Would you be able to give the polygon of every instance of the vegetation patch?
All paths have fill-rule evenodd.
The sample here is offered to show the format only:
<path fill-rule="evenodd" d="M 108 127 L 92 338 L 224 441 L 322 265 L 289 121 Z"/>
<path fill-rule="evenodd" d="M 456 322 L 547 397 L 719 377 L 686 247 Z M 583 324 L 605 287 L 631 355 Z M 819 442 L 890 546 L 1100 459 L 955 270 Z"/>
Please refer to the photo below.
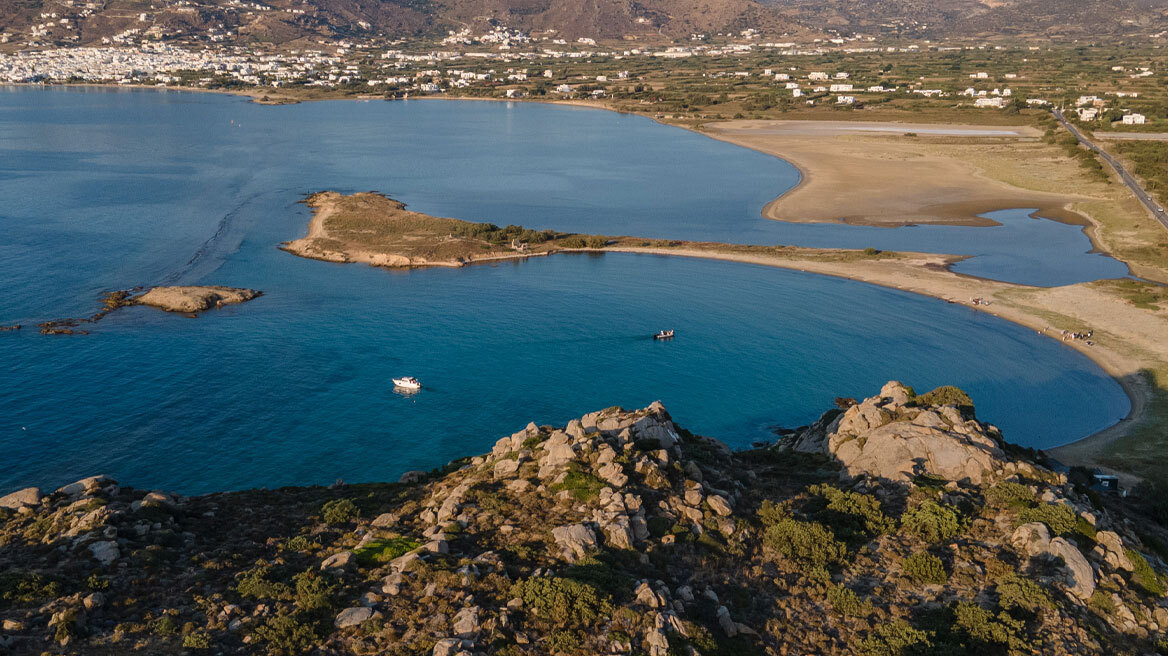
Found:
<path fill-rule="evenodd" d="M 353 553 L 360 564 L 367 566 L 372 566 L 389 562 L 421 546 L 420 542 L 403 537 L 397 537 L 385 539 L 374 540 L 359 548 L 355 549 Z"/>

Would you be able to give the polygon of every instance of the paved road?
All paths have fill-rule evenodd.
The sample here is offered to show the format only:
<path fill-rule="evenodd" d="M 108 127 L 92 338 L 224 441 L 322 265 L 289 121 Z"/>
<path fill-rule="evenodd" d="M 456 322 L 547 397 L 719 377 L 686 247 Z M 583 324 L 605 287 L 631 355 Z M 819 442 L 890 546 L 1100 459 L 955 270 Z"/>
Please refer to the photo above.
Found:
<path fill-rule="evenodd" d="M 1120 162 L 1090 140 L 1073 125 L 1067 121 L 1061 109 L 1053 109 L 1052 112 L 1055 118 L 1085 146 L 1097 154 L 1113 168 L 1125 184 L 1149 211 L 1155 219 L 1168 229 L 1168 214 L 1158 202 L 1142 188 L 1137 179 L 1124 168 Z"/>

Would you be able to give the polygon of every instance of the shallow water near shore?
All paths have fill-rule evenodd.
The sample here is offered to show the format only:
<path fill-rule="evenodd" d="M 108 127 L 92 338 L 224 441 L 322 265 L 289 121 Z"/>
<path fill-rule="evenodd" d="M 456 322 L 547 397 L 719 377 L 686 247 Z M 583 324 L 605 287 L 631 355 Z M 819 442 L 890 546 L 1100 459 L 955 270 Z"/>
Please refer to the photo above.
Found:
<path fill-rule="evenodd" d="M 838 396 L 864 396 L 894 377 L 920 388 L 957 383 L 973 394 L 981 414 L 1024 445 L 1050 446 L 1085 436 L 1122 418 L 1129 406 L 1119 386 L 1082 355 L 1024 328 L 931 299 L 856 283 L 748 265 L 632 255 L 562 256 L 463 269 L 396 272 L 302 260 L 274 247 L 305 232 L 309 212 L 295 201 L 314 190 L 378 190 L 431 214 L 544 228 L 665 238 L 911 249 L 978 254 L 960 265 L 1039 285 L 1117 275 L 1074 226 L 1004 214 L 1002 228 L 871 228 L 778 224 L 759 217 L 760 207 L 797 181 L 797 172 L 782 161 L 640 118 L 575 108 L 467 102 L 332 102 L 269 108 L 218 95 L 97 90 L 0 89 L 0 229 L 0 325 L 90 314 L 101 291 L 143 284 L 223 284 L 262 289 L 264 298 L 193 320 L 136 307 L 108 316 L 87 337 L 40 337 L 33 328 L 1 335 L 0 491 L 28 484 L 51 486 L 103 471 L 137 486 L 161 486 L 189 493 L 257 486 L 391 479 L 402 472 L 487 450 L 496 438 L 534 420 L 552 424 L 610 405 L 642 406 L 660 397 L 682 425 L 740 446 L 770 435 L 766 427 L 810 422 Z M 415 397 L 394 394 L 388 378 L 415 374 L 428 387 Z M 680 335 L 670 344 L 653 343 L 648 333 L 669 326 Z"/>

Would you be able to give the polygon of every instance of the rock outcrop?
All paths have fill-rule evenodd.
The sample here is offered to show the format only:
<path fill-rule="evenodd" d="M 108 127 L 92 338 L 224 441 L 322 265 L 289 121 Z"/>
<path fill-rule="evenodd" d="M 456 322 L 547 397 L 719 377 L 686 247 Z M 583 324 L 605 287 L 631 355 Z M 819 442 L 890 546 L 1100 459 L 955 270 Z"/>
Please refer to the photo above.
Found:
<path fill-rule="evenodd" d="M 915 394 L 899 382 L 893 381 L 885 385 L 879 394 L 849 408 L 841 414 L 833 411 L 794 438 L 791 448 L 801 452 L 821 452 L 832 456 L 841 462 L 849 475 L 873 477 L 903 482 L 923 474 L 939 476 L 948 480 L 977 483 L 1005 457 L 999 444 L 1001 438 L 995 429 L 965 415 L 956 405 L 922 406 L 915 404 Z"/>
<path fill-rule="evenodd" d="M 133 304 L 155 307 L 169 312 L 196 313 L 233 304 L 243 303 L 261 296 L 262 292 L 250 289 L 215 286 L 164 286 L 152 288 L 131 300 Z"/>
<path fill-rule="evenodd" d="M 1166 566 L 1150 545 L 1168 531 L 1131 518 L 1116 503 L 1095 504 L 1060 475 L 1009 446 L 965 407 L 891 383 L 878 394 L 767 447 L 741 453 L 678 427 L 660 403 L 633 412 L 611 407 L 556 427 L 533 424 L 497 440 L 489 453 L 456 461 L 433 473 L 407 472 L 399 483 L 258 490 L 192 497 L 125 486 L 106 476 L 88 477 L 47 494 L 33 487 L 0 498 L 0 649 L 17 654 L 129 653 L 172 654 L 385 653 L 473 656 L 567 654 L 673 654 L 1040 653 L 1049 654 L 1156 653 L 1168 638 L 1168 605 L 1162 597 Z"/>

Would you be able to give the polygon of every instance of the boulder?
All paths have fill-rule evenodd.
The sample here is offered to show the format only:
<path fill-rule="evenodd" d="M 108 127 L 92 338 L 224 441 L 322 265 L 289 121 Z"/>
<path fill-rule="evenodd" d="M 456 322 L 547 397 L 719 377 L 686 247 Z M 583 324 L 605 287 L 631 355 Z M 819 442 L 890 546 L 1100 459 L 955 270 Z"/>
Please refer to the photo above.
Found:
<path fill-rule="evenodd" d="M 1075 545 L 1060 537 L 1056 537 L 1050 541 L 1048 552 L 1051 556 L 1060 557 L 1065 563 L 1065 577 L 1068 591 L 1080 600 L 1086 601 L 1094 592 L 1096 584 L 1094 571 L 1086 559 Z"/>
<path fill-rule="evenodd" d="M 400 476 L 398 482 L 402 484 L 412 484 L 420 482 L 426 479 L 428 475 L 426 472 L 417 470 L 412 470 L 404 473 Z"/>
<path fill-rule="evenodd" d="M 1032 557 L 1047 552 L 1050 544 L 1050 535 L 1047 526 L 1040 522 L 1030 522 L 1020 526 L 1011 534 L 1010 544 L 1020 552 Z"/>
<path fill-rule="evenodd" d="M 603 479 L 618 490 L 628 483 L 628 477 L 624 472 L 622 466 L 615 462 L 608 462 L 597 471 L 598 476 Z"/>
<path fill-rule="evenodd" d="M 390 513 L 383 513 L 379 515 L 372 521 L 371 526 L 378 528 L 386 528 L 391 527 L 397 524 L 400 518 L 396 514 Z"/>
<path fill-rule="evenodd" d="M 735 637 L 738 632 L 737 624 L 733 621 L 726 606 L 719 606 L 716 613 L 717 620 L 719 625 L 728 637 Z"/>
<path fill-rule="evenodd" d="M 341 611 L 336 617 L 334 624 L 337 628 L 345 628 L 359 625 L 370 619 L 373 616 L 374 610 L 368 607 L 353 607 Z"/>
<path fill-rule="evenodd" d="M 104 475 L 98 475 L 89 477 L 61 487 L 56 492 L 72 497 L 76 497 L 86 494 L 91 494 L 105 487 L 116 485 L 116 481 L 109 477 Z"/>
<path fill-rule="evenodd" d="M 455 616 L 453 622 L 454 635 L 460 638 L 472 640 L 476 638 L 481 629 L 479 618 L 480 607 L 476 606 L 462 608 Z"/>
<path fill-rule="evenodd" d="M 497 461 L 493 468 L 493 474 L 496 479 L 514 478 L 518 473 L 520 463 L 516 459 L 506 458 Z"/>
<path fill-rule="evenodd" d="M 713 511 L 720 516 L 728 516 L 732 514 L 732 509 L 726 498 L 716 494 L 711 494 L 705 499 Z"/>
<path fill-rule="evenodd" d="M 455 638 L 444 638 L 436 643 L 432 652 L 432 656 L 454 656 L 462 650 L 462 640 Z"/>
<path fill-rule="evenodd" d="M 597 538 L 595 532 L 589 527 L 583 524 L 576 524 L 557 527 L 552 530 L 553 539 L 560 546 L 563 557 L 572 562 L 584 557 L 587 553 L 597 547 Z"/>
<path fill-rule="evenodd" d="M 887 405 L 894 407 L 898 407 L 906 405 L 911 399 L 908 388 L 898 381 L 889 381 L 880 389 L 880 397 L 887 400 Z"/>
<path fill-rule="evenodd" d="M 1114 570 L 1133 571 L 1133 566 L 1126 553 L 1122 539 L 1119 535 L 1111 531 L 1099 531 L 1096 535 L 1096 545 L 1092 551 L 1092 555 L 1109 566 Z"/>
<path fill-rule="evenodd" d="M 117 542 L 108 540 L 95 542 L 89 545 L 89 549 L 95 559 L 99 561 L 102 565 L 107 566 L 116 560 L 120 557 L 120 550 Z"/>
<path fill-rule="evenodd" d="M 320 566 L 320 570 L 339 570 L 346 569 L 356 564 L 356 558 L 353 552 L 349 551 L 343 551 L 336 554 L 331 555 L 322 562 Z"/>
<path fill-rule="evenodd" d="M 18 510 L 27 506 L 35 506 L 39 505 L 41 500 L 44 496 L 39 488 L 33 487 L 29 487 L 9 494 L 0 498 L 0 508 L 6 508 L 14 510 Z"/>

